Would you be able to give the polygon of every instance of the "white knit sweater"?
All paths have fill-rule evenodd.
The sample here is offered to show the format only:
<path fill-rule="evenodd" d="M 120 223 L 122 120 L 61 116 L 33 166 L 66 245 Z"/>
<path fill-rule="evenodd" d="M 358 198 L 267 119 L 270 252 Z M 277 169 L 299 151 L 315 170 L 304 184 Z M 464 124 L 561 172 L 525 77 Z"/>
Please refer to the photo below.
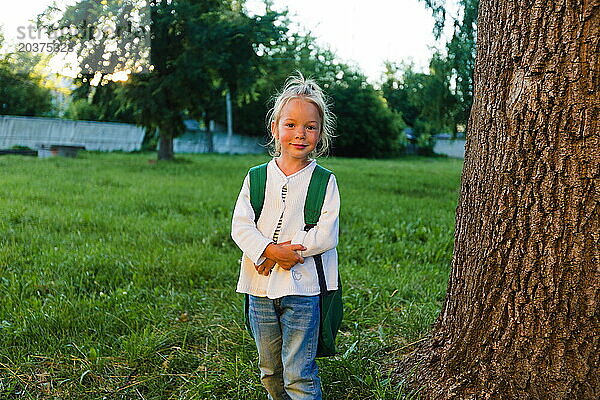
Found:
<path fill-rule="evenodd" d="M 317 225 L 306 233 L 304 229 L 304 205 L 309 183 L 316 164 L 314 159 L 310 164 L 294 174 L 287 176 L 281 171 L 273 158 L 268 164 L 264 206 L 257 223 L 253 222 L 255 215 L 250 202 L 249 175 L 246 176 L 234 210 L 232 222 L 232 237 L 243 253 L 240 275 L 236 291 L 262 297 L 277 298 L 288 295 L 317 295 L 320 291 L 313 255 L 323 253 L 322 257 L 328 290 L 337 290 L 337 270 L 338 260 L 336 248 L 338 240 L 340 200 L 335 175 L 330 176 L 321 215 Z M 291 240 L 293 244 L 302 244 L 307 250 L 298 253 L 304 258 L 304 264 L 297 264 L 287 271 L 276 264 L 269 276 L 259 275 L 254 266 L 264 261 L 263 252 L 272 239 L 279 220 L 283 214 L 282 225 L 278 240 L 279 243 Z M 287 185 L 287 194 L 284 202 L 281 195 L 283 185 Z"/>

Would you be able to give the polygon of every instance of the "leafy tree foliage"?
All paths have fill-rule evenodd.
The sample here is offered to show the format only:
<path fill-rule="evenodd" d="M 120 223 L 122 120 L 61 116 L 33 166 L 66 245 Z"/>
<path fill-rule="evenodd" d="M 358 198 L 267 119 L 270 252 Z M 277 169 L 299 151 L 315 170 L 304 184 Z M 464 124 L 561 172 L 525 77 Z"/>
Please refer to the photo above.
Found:
<path fill-rule="evenodd" d="M 414 72 L 412 65 L 387 63 L 386 67 L 385 80 L 382 85 L 382 92 L 390 107 L 401 114 L 406 125 L 412 128 L 420 146 L 426 152 L 431 151 L 433 144 L 431 140 L 432 136 L 445 130 L 451 130 L 455 129 L 454 111 L 457 103 L 457 99 L 450 89 L 450 78 L 449 67 L 445 60 L 438 54 L 434 54 L 430 62 L 429 73 Z"/>
<path fill-rule="evenodd" d="M 473 73 L 475 61 L 477 16 L 478 12 L 479 0 L 457 0 L 459 15 L 453 20 L 453 36 L 446 44 L 447 56 L 445 60 L 448 65 L 450 75 L 454 82 L 454 93 L 457 99 L 456 105 L 453 111 L 453 117 L 458 125 L 467 126 L 469 114 L 473 101 Z M 447 15 L 445 0 L 422 0 L 432 11 L 435 19 L 434 34 L 438 39 L 441 35 Z"/>
<path fill-rule="evenodd" d="M 102 109 L 98 106 L 87 101 L 87 99 L 73 99 L 64 113 L 64 118 L 69 119 L 78 120 L 99 121 L 103 120 L 98 116 L 102 113 Z"/>
<path fill-rule="evenodd" d="M 75 79 L 77 87 L 71 94 L 71 103 L 69 104 L 64 116 L 69 119 L 100 121 L 132 123 L 137 122 L 133 116 L 134 110 L 123 101 L 123 99 L 116 94 L 125 83 L 111 81 L 95 86 L 90 84 L 90 76 L 85 78 L 81 77 Z"/>
<path fill-rule="evenodd" d="M 52 93 L 49 89 L 45 88 L 41 85 L 41 77 L 33 70 L 40 57 L 27 57 L 23 55 L 14 54 L 5 56 L 0 58 L 0 114 L 11 115 L 34 116 L 44 116 L 49 115 L 53 112 Z M 0 48 L 4 40 L 0 32 Z"/>
<path fill-rule="evenodd" d="M 399 115 L 390 109 L 379 91 L 375 90 L 372 85 L 366 82 L 365 77 L 358 73 L 352 73 L 343 77 L 330 86 L 329 92 L 334 101 L 334 106 L 333 110 L 338 119 L 337 130 L 338 136 L 334 142 L 333 154 L 342 156 L 376 158 L 397 155 L 401 147 L 402 132 L 404 125 Z"/>
<path fill-rule="evenodd" d="M 466 127 L 473 102 L 473 75 L 475 62 L 476 48 L 476 29 L 479 0 L 460 0 L 459 2 L 462 12 L 462 19 L 455 21 L 453 38 L 447 43 L 448 62 L 456 79 L 456 88 L 455 92 L 458 100 L 455 115 L 456 121 Z"/>
<path fill-rule="evenodd" d="M 183 118 L 203 120 L 208 128 L 210 119 L 222 122 L 225 116 L 223 95 L 229 90 L 235 102 L 234 127 L 237 132 L 259 135 L 267 133 L 264 119 L 269 107 L 269 99 L 283 84 L 286 78 L 298 71 L 319 81 L 330 95 L 334 110 L 340 117 L 337 142 L 332 153 L 340 155 L 375 157 L 393 154 L 399 149 L 403 123 L 399 115 L 390 109 L 380 93 L 367 83 L 364 75 L 347 65 L 338 62 L 333 52 L 318 47 L 311 35 L 287 34 L 288 22 L 285 15 L 271 11 L 268 7 L 265 15 L 252 17 L 245 14 L 240 2 L 225 0 L 210 0 L 199 2 L 189 0 L 167 1 L 157 0 L 151 7 L 152 35 L 151 58 L 152 72 L 132 75 L 126 83 L 111 82 L 105 75 L 82 74 L 78 81 L 80 86 L 75 95 L 81 100 L 73 104 L 73 112 L 83 115 L 97 113 L 96 118 L 102 120 L 131 120 L 146 127 L 150 132 L 160 132 L 160 159 L 172 158 L 172 139 L 184 132 Z M 100 82 L 99 86 L 90 85 L 92 79 Z M 82 102 L 88 98 L 91 107 Z"/>
<path fill-rule="evenodd" d="M 287 28 L 283 25 L 274 24 L 281 17 L 279 13 L 269 12 L 262 16 L 250 17 L 243 13 L 241 2 L 230 0 L 205 0 L 200 2 L 189 0 L 157 0 L 150 3 L 152 35 L 152 44 L 150 52 L 151 69 L 148 73 L 132 75 L 126 83 L 114 85 L 114 89 L 99 90 L 94 95 L 94 102 L 104 108 L 108 108 L 107 114 L 129 117 L 149 130 L 160 132 L 160 159 L 173 159 L 172 139 L 184 132 L 183 118 L 187 116 L 207 121 L 215 118 L 222 108 L 222 94 L 228 90 L 236 96 L 242 96 L 251 91 L 260 69 L 261 60 L 257 53 L 259 46 L 267 48 L 277 44 Z M 79 4 L 64 12 L 63 19 L 78 10 Z M 91 73 L 80 77 L 82 82 L 91 82 Z M 86 46 L 77 46 L 81 56 L 86 56 Z M 102 75 L 99 83 L 107 85 L 109 81 Z M 87 95 L 94 89 L 88 84 L 84 89 Z M 100 99 L 95 98 L 97 93 L 110 94 Z M 117 104 L 118 108 L 110 110 L 111 104 Z M 111 52 L 104 47 L 106 54 Z M 77 37 L 70 38 L 77 41 Z"/>
<path fill-rule="evenodd" d="M 245 99 L 238 105 L 235 115 L 236 130 L 251 135 L 268 135 L 265 117 L 272 103 L 273 97 L 281 88 L 288 77 L 299 71 L 305 76 L 314 78 L 325 89 L 337 118 L 336 138 L 333 142 L 332 154 L 340 156 L 361 157 L 382 157 L 396 154 L 401 147 L 402 129 L 404 125 L 399 115 L 390 109 L 380 93 L 367 82 L 365 76 L 353 68 L 336 60 L 335 54 L 329 50 L 319 47 L 311 35 L 292 34 L 280 47 L 270 49 L 264 68 L 268 73 L 258 81 L 254 95 Z"/>

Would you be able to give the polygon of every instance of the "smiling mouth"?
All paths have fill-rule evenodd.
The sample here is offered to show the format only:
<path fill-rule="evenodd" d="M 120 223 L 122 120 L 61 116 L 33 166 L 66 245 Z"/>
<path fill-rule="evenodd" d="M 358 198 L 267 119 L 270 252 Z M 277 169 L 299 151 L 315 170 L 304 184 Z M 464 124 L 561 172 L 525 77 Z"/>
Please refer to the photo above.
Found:
<path fill-rule="evenodd" d="M 295 147 L 301 148 L 305 148 L 309 146 L 308 145 L 300 144 L 296 144 L 292 143 L 291 145 Z"/>

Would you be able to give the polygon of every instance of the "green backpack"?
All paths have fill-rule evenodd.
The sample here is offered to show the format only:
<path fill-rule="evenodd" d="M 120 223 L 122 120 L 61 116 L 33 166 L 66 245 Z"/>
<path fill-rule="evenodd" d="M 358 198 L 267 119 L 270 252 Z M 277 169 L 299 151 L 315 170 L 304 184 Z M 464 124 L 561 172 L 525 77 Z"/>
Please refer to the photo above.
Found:
<path fill-rule="evenodd" d="M 322 262 L 321 253 L 314 256 L 320 289 L 320 324 L 317 357 L 327 357 L 336 355 L 335 339 L 343 317 L 342 286 L 338 271 L 338 290 L 328 291 Z M 314 169 L 310 182 L 305 202 L 304 216 L 305 224 L 304 230 L 308 231 L 317 224 L 320 216 L 329 179 L 332 172 L 318 165 Z M 250 199 L 255 215 L 255 222 L 258 221 L 263 207 L 267 175 L 267 163 L 250 168 Z M 245 294 L 245 326 L 252 337 L 249 320 L 249 296 Z"/>

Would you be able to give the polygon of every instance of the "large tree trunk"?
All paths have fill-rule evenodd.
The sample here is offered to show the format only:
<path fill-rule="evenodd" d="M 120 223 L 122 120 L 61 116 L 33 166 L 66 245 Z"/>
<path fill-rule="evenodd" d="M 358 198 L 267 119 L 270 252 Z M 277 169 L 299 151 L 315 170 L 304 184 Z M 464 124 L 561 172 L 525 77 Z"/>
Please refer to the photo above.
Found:
<path fill-rule="evenodd" d="M 416 353 L 422 362 L 415 381 L 423 386 L 424 398 L 432 399 L 600 399 L 599 343 L 600 267 L 600 148 L 599 144 L 600 94 L 600 0 L 546 0 L 528 1 L 482 0 L 480 4 L 478 48 L 475 75 L 475 100 L 471 114 L 459 205 L 457 209 L 454 255 L 446 300 L 429 342 Z"/>

